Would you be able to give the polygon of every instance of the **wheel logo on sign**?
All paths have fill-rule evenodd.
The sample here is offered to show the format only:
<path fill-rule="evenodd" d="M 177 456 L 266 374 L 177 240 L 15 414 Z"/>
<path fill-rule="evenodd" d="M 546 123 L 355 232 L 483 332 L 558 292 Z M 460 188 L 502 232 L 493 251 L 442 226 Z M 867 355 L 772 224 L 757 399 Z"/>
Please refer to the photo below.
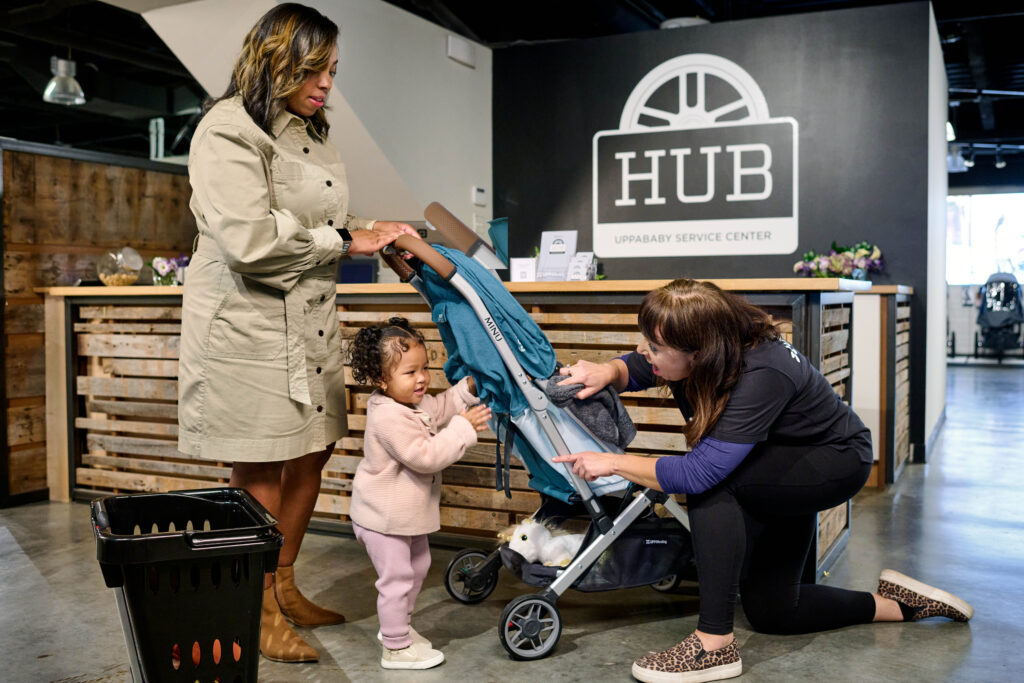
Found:
<path fill-rule="evenodd" d="M 594 250 L 602 258 L 792 253 L 797 247 L 797 121 L 790 117 L 771 118 L 765 96 L 755 80 L 733 61 L 711 54 L 687 54 L 668 60 L 653 69 L 638 82 L 623 106 L 618 129 L 598 132 L 593 139 Z"/>

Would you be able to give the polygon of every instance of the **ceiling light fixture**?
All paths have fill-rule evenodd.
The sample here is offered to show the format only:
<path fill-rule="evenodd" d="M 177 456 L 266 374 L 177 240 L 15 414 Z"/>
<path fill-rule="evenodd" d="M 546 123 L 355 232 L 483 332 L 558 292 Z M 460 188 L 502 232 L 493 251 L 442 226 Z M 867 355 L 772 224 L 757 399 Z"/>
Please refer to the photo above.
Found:
<path fill-rule="evenodd" d="M 80 105 L 86 102 L 82 87 L 75 78 L 76 66 L 74 60 L 67 60 L 52 56 L 50 62 L 51 71 L 54 75 L 46 86 L 43 95 L 43 100 L 51 103 L 67 105 Z"/>
<path fill-rule="evenodd" d="M 955 141 L 956 137 L 953 125 L 950 121 L 947 120 L 946 127 L 946 141 L 949 142 Z"/>
<path fill-rule="evenodd" d="M 684 28 L 708 24 L 708 20 L 701 17 L 682 17 L 668 18 L 661 22 L 659 28 L 664 29 Z"/>
<path fill-rule="evenodd" d="M 1002 169 L 1006 167 L 1007 163 L 1003 157 L 1000 151 L 997 149 L 995 156 L 994 168 L 998 169 Z"/>
<path fill-rule="evenodd" d="M 974 167 L 975 163 L 975 153 L 973 149 L 968 149 L 967 153 L 964 156 L 964 165 L 968 168 Z"/>

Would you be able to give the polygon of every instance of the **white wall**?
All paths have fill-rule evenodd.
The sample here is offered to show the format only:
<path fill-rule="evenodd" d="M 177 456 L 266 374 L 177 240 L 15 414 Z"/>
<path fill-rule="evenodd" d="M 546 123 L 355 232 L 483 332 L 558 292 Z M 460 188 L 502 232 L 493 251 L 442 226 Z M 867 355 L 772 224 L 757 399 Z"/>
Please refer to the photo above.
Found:
<path fill-rule="evenodd" d="M 227 87 L 234 62 L 241 48 L 243 38 L 256 20 L 276 4 L 273 0 L 201 0 L 194 2 L 176 3 L 143 12 L 142 16 L 211 97 L 219 96 Z"/>
<path fill-rule="evenodd" d="M 489 198 L 492 194 L 492 51 L 475 43 L 476 68 L 470 68 L 446 57 L 447 30 L 379 0 L 304 0 L 339 24 L 341 31 L 341 55 L 338 80 L 343 95 L 388 160 L 393 164 L 417 201 L 417 215 L 405 217 L 422 220 L 422 209 L 432 201 L 439 201 L 471 227 L 474 212 L 482 219 L 492 218 L 490 198 L 486 207 L 474 207 L 471 200 L 471 186 L 485 187 Z"/>
<path fill-rule="evenodd" d="M 882 338 L 880 325 L 883 301 L 881 295 L 857 293 L 854 298 L 853 307 L 853 351 L 852 366 L 856 371 L 851 383 L 850 405 L 872 433 L 873 460 L 878 462 L 881 431 L 883 420 L 881 405 L 884 386 L 880 380 L 882 357 L 886 352 L 886 346 Z"/>
<path fill-rule="evenodd" d="M 332 139 L 346 164 L 352 196 L 351 211 L 360 216 L 404 220 L 422 220 L 422 209 L 432 201 L 440 201 L 467 224 L 492 217 L 490 199 L 486 207 L 473 207 L 469 189 L 475 184 L 493 194 L 491 167 L 491 50 L 475 44 L 477 64 L 474 70 L 446 58 L 446 30 L 379 0 L 306 0 L 340 25 L 340 66 L 328 110 Z M 276 4 L 271 0 L 201 0 L 148 10 L 142 16 L 210 94 L 218 95 L 224 90 L 244 35 L 260 16 Z"/>
<path fill-rule="evenodd" d="M 946 286 L 945 282 L 946 254 L 946 197 L 948 185 L 945 157 L 946 153 L 945 128 L 948 112 L 946 73 L 933 10 L 930 9 L 929 36 L 928 214 L 927 277 L 927 306 L 925 330 L 926 343 L 925 394 L 925 413 L 924 436 L 926 444 L 930 443 L 944 416 L 946 389 L 945 331 L 946 325 Z"/>

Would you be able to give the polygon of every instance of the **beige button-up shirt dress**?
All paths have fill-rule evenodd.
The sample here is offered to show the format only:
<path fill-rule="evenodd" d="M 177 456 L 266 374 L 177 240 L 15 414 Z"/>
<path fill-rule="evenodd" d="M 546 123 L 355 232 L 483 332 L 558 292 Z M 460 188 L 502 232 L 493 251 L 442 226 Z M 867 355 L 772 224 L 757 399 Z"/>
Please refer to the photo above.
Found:
<path fill-rule="evenodd" d="M 189 160 L 192 209 L 200 232 L 184 285 L 179 373 L 179 450 L 191 456 L 222 461 L 281 461 L 320 451 L 347 433 L 344 378 L 339 327 L 335 305 L 335 282 L 343 242 L 334 228 L 369 229 L 374 222 L 348 216 L 348 190 L 344 166 L 331 142 L 319 139 L 306 120 L 284 111 L 271 125 L 271 135 L 259 128 L 245 111 L 239 96 L 218 102 L 203 118 L 193 137 Z"/>

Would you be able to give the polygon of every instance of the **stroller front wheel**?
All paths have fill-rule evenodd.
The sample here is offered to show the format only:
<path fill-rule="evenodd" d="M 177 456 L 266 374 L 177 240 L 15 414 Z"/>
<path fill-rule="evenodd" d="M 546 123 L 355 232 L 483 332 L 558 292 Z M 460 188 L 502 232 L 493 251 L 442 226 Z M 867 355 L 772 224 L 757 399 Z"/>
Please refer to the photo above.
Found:
<path fill-rule="evenodd" d="M 547 656 L 554 648 L 560 638 L 561 630 L 561 619 L 556 606 L 548 600 L 537 595 L 525 595 L 515 599 L 507 605 L 501 616 L 499 627 L 499 637 L 503 646 L 514 660 L 535 660 Z"/>
<path fill-rule="evenodd" d="M 444 577 L 445 588 L 451 597 L 463 603 L 470 604 L 481 602 L 492 593 L 498 582 L 498 571 L 487 566 L 489 556 L 483 552 L 473 549 L 466 549 L 456 554 L 449 564 Z"/>

